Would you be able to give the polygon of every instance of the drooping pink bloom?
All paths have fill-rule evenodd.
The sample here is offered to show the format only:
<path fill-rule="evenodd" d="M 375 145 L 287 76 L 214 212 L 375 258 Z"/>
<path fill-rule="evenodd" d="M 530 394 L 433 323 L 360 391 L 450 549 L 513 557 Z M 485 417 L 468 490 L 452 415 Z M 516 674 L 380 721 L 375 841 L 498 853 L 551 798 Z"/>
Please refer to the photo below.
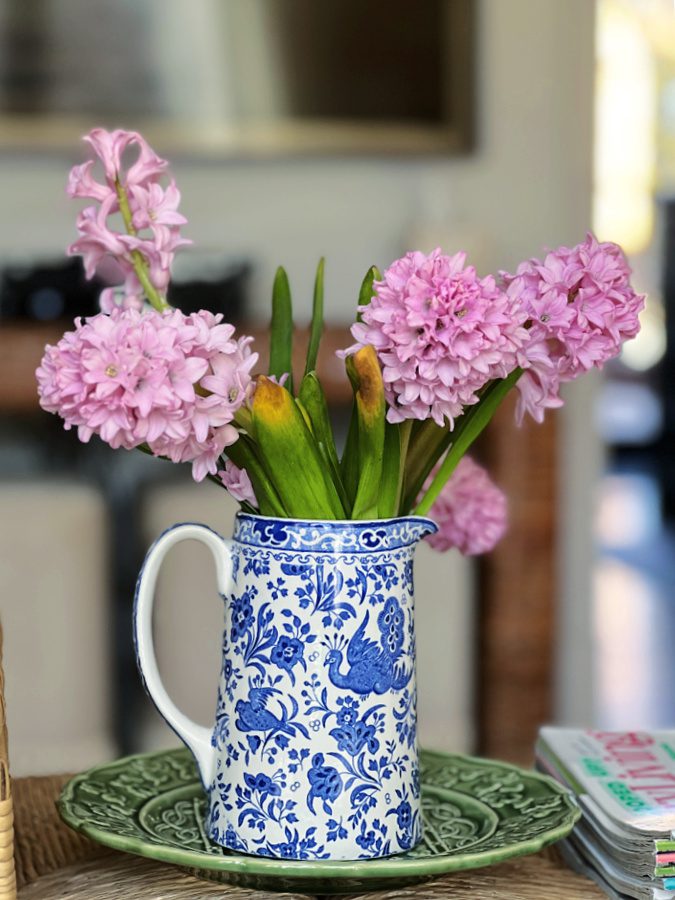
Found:
<path fill-rule="evenodd" d="M 91 147 L 103 166 L 105 178 L 109 188 L 114 189 L 118 180 L 125 187 L 136 185 L 146 185 L 158 179 L 168 169 L 168 162 L 157 155 L 139 133 L 120 129 L 109 131 L 102 128 L 94 128 L 84 139 Z M 135 145 L 138 149 L 138 157 L 124 175 L 122 158 L 126 150 Z M 91 194 L 80 193 L 72 196 L 92 197 Z"/>
<path fill-rule="evenodd" d="M 179 462 L 191 462 L 196 481 L 216 472 L 223 449 L 238 439 L 238 432 L 232 423 L 237 410 L 245 401 L 251 385 L 250 372 L 258 357 L 249 349 L 250 338 L 234 339 L 234 326 L 222 324 L 222 316 L 203 311 L 186 316 L 178 310 L 159 312 L 115 309 L 110 315 L 101 314 L 76 323 L 75 331 L 67 332 L 56 346 L 48 346 L 36 374 L 41 407 L 63 417 L 66 429 L 76 426 L 80 439 L 87 442 L 94 433 L 114 447 L 134 448 L 145 444 L 153 454 Z M 204 382 L 217 376 L 218 392 L 212 392 Z"/>
<path fill-rule="evenodd" d="M 249 476 L 245 469 L 238 468 L 232 461 L 228 459 L 223 470 L 219 470 L 217 474 L 221 481 L 233 498 L 239 502 L 248 502 L 252 507 L 257 507 L 257 500 Z"/>
<path fill-rule="evenodd" d="M 82 164 L 74 166 L 69 173 L 66 191 L 71 198 L 81 198 L 92 199 L 101 202 L 108 198 L 115 192 L 110 186 L 101 184 L 94 179 L 92 171 L 95 164 L 95 160 L 89 160 Z"/>
<path fill-rule="evenodd" d="M 584 241 L 573 248 L 561 247 L 549 253 L 543 261 L 533 259 L 520 264 L 515 274 L 502 273 L 508 295 L 526 311 L 530 339 L 525 350 L 525 372 L 518 382 L 520 396 L 517 411 L 518 422 L 528 413 L 541 422 L 546 408 L 563 405 L 559 395 L 560 384 L 572 380 L 593 367 L 600 368 L 619 353 L 623 342 L 635 336 L 639 329 L 639 314 L 644 305 L 644 296 L 636 293 L 630 283 L 631 271 L 620 248 L 615 243 L 600 243 L 589 233 Z"/>
<path fill-rule="evenodd" d="M 95 160 L 90 160 L 73 168 L 68 179 L 67 192 L 71 197 L 92 199 L 101 205 L 84 208 L 78 219 L 79 239 L 68 247 L 68 255 L 83 255 L 87 277 L 92 277 L 104 257 L 111 256 L 117 261 L 124 275 L 126 285 L 121 295 L 108 291 L 101 298 L 103 311 L 109 312 L 113 304 L 135 308 L 145 293 L 135 271 L 140 257 L 148 270 L 150 281 L 160 296 L 164 296 L 169 284 L 174 256 L 178 248 L 191 242 L 180 236 L 180 226 L 188 221 L 178 211 L 180 194 L 173 178 L 163 187 L 160 181 L 166 174 L 168 162 L 158 157 L 139 133 L 119 130 L 110 132 L 95 128 L 85 139 L 95 152 L 103 167 L 103 181 L 97 181 L 94 176 Z M 131 221 L 121 230 L 110 222 L 112 217 L 121 218 L 120 193 L 128 205 Z M 137 159 L 125 169 L 123 155 L 131 148 L 138 150 Z"/>
<path fill-rule="evenodd" d="M 476 555 L 488 552 L 493 549 L 505 533 L 507 525 L 507 501 L 505 495 L 491 480 L 487 472 L 469 456 L 464 456 L 431 508 L 429 516 L 438 526 L 438 532 L 425 538 L 433 548 L 442 552 L 456 547 L 465 555 Z M 429 487 L 435 473 L 434 471 L 423 488 L 423 493 Z"/>
<path fill-rule="evenodd" d="M 518 366 L 529 335 L 523 326 L 526 317 L 521 305 L 498 288 L 493 277 L 479 278 L 472 266 L 465 267 L 465 253 L 458 253 L 449 258 L 438 249 L 429 255 L 413 251 L 393 263 L 384 273 L 383 280 L 373 284 L 374 294 L 370 304 L 360 308 L 362 321 L 353 325 L 351 330 L 357 344 L 342 353 L 348 353 L 361 346 L 372 344 L 379 355 L 389 409 L 386 417 L 391 422 L 432 417 L 441 426 L 461 415 L 464 407 L 479 402 L 478 392 L 492 379 L 505 377 Z"/>
<path fill-rule="evenodd" d="M 114 197 L 110 196 L 102 203 L 100 208 L 92 206 L 86 208 L 79 213 L 77 220 L 77 228 L 80 235 L 79 239 L 69 246 L 68 255 L 82 255 L 86 277 L 91 278 L 95 275 L 97 267 L 105 256 L 109 255 L 118 260 L 125 270 L 133 271 L 128 254 L 129 248 L 123 239 L 127 235 L 120 234 L 109 229 L 107 225 L 107 216 L 113 211 L 117 203 Z"/>

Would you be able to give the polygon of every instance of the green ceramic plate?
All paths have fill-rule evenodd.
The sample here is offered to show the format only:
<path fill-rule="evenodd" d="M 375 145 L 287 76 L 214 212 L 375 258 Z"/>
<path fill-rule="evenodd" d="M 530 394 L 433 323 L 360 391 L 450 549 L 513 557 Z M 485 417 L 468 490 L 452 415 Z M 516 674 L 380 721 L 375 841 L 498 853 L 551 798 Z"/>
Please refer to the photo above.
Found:
<path fill-rule="evenodd" d="M 498 762 L 455 755 L 421 751 L 421 770 L 424 841 L 405 855 L 376 860 L 347 862 L 278 860 L 233 853 L 208 842 L 203 826 L 206 802 L 191 755 L 184 749 L 128 757 L 96 768 L 72 779 L 64 788 L 59 803 L 60 814 L 69 825 L 106 846 L 184 867 L 198 875 L 244 886 L 312 893 L 344 893 L 404 886 L 456 870 L 485 866 L 518 855 L 535 852 L 568 834 L 581 813 L 568 793 L 550 778 Z"/>

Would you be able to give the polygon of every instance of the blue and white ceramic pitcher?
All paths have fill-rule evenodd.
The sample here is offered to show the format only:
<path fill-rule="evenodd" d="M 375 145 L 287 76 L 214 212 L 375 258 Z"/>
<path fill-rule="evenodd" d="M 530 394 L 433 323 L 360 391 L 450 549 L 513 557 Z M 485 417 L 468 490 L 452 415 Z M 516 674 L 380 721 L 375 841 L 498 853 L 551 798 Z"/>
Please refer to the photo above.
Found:
<path fill-rule="evenodd" d="M 415 649 L 412 563 L 416 541 L 437 528 L 429 519 L 409 517 L 375 521 L 304 521 L 239 514 L 232 540 L 226 540 L 202 524 L 179 524 L 163 534 L 150 550 L 138 581 L 134 620 L 138 664 L 147 690 L 163 716 L 194 754 L 209 798 L 207 833 L 213 842 L 240 852 L 275 857 L 342 860 L 378 857 L 409 850 L 421 837 L 420 798 L 416 722 Z M 223 658 L 214 729 L 198 726 L 177 709 L 160 681 L 153 647 L 151 621 L 156 579 L 164 556 L 173 545 L 188 538 L 201 541 L 211 549 L 216 565 L 219 591 L 225 603 Z"/>

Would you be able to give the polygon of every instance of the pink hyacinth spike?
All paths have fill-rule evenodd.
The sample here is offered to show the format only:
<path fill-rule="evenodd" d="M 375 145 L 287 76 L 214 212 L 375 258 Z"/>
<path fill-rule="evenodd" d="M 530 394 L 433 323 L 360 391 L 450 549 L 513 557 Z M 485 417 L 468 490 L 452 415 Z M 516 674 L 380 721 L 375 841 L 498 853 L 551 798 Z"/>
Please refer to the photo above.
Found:
<path fill-rule="evenodd" d="M 409 419 L 433 419 L 438 425 L 451 424 L 466 406 L 478 403 L 480 390 L 491 380 L 505 377 L 518 366 L 528 337 L 524 326 L 525 314 L 520 305 L 499 288 L 492 277 L 479 278 L 472 266 L 465 266 L 465 253 L 447 256 L 438 249 L 429 255 L 414 251 L 393 263 L 385 272 L 382 280 L 373 284 L 374 294 L 370 304 L 360 308 L 362 321 L 353 325 L 351 331 L 357 343 L 344 353 L 353 352 L 357 347 L 372 344 L 378 353 L 389 407 L 387 418 L 393 423 Z"/>
<path fill-rule="evenodd" d="M 103 181 L 94 177 L 95 159 L 72 168 L 66 190 L 70 197 L 94 200 L 98 205 L 86 207 L 78 218 L 79 239 L 68 247 L 68 254 L 83 256 L 86 276 L 92 278 L 104 259 L 112 256 L 121 270 L 124 280 L 123 290 L 107 290 L 101 298 L 102 309 L 107 312 L 114 306 L 136 309 L 145 296 L 159 309 L 165 306 L 164 298 L 170 281 L 171 269 L 176 250 L 190 242 L 181 236 L 180 228 L 188 220 L 178 211 L 180 193 L 173 179 L 167 179 L 168 163 L 159 157 L 138 133 L 120 130 L 110 132 L 95 128 L 85 139 L 98 157 L 103 171 Z M 128 152 L 136 152 L 136 159 L 126 168 L 124 158 Z M 113 223 L 122 218 L 123 230 Z"/>
<path fill-rule="evenodd" d="M 631 271 L 620 248 L 615 243 L 600 243 L 589 233 L 584 241 L 572 248 L 562 247 L 547 254 L 543 261 L 534 259 L 521 263 L 514 274 L 502 273 L 509 297 L 524 310 L 528 321 L 529 342 L 525 350 L 523 366 L 526 371 L 517 384 L 520 394 L 517 417 L 520 422 L 527 412 L 537 421 L 542 421 L 546 408 L 563 405 L 559 395 L 560 384 L 570 381 L 592 368 L 601 368 L 610 359 L 618 355 L 624 342 L 636 335 L 639 329 L 639 314 L 644 306 L 644 296 L 635 292 L 630 283 Z"/>

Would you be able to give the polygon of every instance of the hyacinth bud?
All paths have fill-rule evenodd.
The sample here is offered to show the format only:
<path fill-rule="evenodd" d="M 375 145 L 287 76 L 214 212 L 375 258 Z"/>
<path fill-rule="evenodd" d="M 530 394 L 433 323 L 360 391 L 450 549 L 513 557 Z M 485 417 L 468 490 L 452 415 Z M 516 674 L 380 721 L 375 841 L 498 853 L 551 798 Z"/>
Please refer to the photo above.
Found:
<path fill-rule="evenodd" d="M 359 470 L 357 488 L 352 510 L 352 518 L 357 519 L 377 518 L 378 502 L 382 472 L 384 448 L 386 406 L 382 376 L 376 352 L 373 347 L 368 345 L 358 350 L 346 359 L 346 368 L 353 387 L 358 421 L 358 464 Z"/>
<path fill-rule="evenodd" d="M 288 515 L 295 518 L 322 519 L 345 518 L 345 512 L 335 487 L 325 466 L 316 442 L 292 396 L 286 388 L 261 375 L 258 381 L 252 404 L 254 434 L 264 465 Z"/>

